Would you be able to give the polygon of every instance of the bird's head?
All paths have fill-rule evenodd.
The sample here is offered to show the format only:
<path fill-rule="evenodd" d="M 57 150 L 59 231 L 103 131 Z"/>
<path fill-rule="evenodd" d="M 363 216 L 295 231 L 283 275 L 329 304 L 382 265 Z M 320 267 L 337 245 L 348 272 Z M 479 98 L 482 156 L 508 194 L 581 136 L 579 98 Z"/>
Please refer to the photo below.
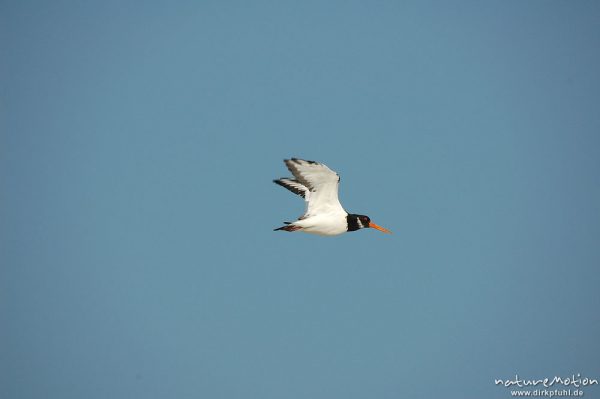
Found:
<path fill-rule="evenodd" d="M 389 230 L 377 225 L 371 221 L 369 217 L 364 215 L 348 214 L 347 219 L 348 231 L 355 231 L 364 228 L 372 228 L 376 229 L 385 233 L 392 234 Z"/>

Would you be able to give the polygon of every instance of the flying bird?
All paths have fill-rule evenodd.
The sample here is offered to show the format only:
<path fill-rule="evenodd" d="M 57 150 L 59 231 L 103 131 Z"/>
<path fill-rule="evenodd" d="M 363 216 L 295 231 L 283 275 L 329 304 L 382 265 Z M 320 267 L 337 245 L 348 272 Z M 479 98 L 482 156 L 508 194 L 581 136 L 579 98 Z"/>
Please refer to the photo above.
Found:
<path fill-rule="evenodd" d="M 283 160 L 294 178 L 281 178 L 272 181 L 277 184 L 304 198 L 307 204 L 305 213 L 294 222 L 283 222 L 287 225 L 273 230 L 282 230 L 290 232 L 298 231 L 325 236 L 334 236 L 347 232 L 354 231 L 364 228 L 373 228 L 386 233 L 392 232 L 373 223 L 367 215 L 351 214 L 345 211 L 338 199 L 338 190 L 340 179 L 339 175 L 324 164 L 312 161 L 294 158 Z"/>

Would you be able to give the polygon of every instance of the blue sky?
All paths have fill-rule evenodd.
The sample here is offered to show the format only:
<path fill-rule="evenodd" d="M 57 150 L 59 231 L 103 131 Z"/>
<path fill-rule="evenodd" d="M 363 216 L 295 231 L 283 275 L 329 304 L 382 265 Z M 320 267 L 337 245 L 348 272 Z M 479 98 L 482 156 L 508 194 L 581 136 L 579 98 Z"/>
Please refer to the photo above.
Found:
<path fill-rule="evenodd" d="M 508 389 L 494 386 L 494 378 L 538 378 L 577 374 L 600 379 L 600 269 L 600 50 L 600 6 L 593 1 L 468 2 L 61 2 L 4 2 L 0 7 L 0 335 L 0 395 L 4 398 L 417 398 L 510 397 Z M 270 181 L 288 174 L 281 160 L 294 156 L 324 162 L 341 175 L 341 200 L 348 211 L 365 214 L 396 233 L 390 237 L 371 229 L 331 238 L 271 231 L 303 212 L 300 199 Z M 588 387 L 585 396 L 599 395 L 599 387 Z"/>

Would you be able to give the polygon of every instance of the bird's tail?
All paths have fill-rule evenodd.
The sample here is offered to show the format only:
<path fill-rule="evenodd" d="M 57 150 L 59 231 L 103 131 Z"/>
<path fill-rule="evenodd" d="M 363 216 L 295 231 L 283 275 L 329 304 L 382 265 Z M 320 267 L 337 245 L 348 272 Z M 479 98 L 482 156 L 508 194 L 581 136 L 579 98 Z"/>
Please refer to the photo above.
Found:
<path fill-rule="evenodd" d="M 294 225 L 289 222 L 283 222 L 287 225 L 274 229 L 274 231 L 284 230 L 285 231 L 291 232 L 296 231 L 301 229 L 301 227 L 299 226 Z"/>

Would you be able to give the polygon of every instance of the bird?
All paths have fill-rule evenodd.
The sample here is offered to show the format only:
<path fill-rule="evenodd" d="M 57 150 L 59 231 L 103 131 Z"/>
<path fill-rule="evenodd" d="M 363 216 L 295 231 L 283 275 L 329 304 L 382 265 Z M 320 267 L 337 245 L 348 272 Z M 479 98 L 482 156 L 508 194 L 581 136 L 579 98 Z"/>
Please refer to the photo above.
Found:
<path fill-rule="evenodd" d="M 392 232 L 372 222 L 368 216 L 348 213 L 342 206 L 338 198 L 338 191 L 340 179 L 338 174 L 322 163 L 295 158 L 284 160 L 285 165 L 294 177 L 292 178 L 286 177 L 274 180 L 273 182 L 304 198 L 306 205 L 305 213 L 293 222 L 284 222 L 285 226 L 274 229 L 273 231 L 302 232 L 324 236 L 334 236 L 366 228 L 373 228 L 388 234 Z"/>

